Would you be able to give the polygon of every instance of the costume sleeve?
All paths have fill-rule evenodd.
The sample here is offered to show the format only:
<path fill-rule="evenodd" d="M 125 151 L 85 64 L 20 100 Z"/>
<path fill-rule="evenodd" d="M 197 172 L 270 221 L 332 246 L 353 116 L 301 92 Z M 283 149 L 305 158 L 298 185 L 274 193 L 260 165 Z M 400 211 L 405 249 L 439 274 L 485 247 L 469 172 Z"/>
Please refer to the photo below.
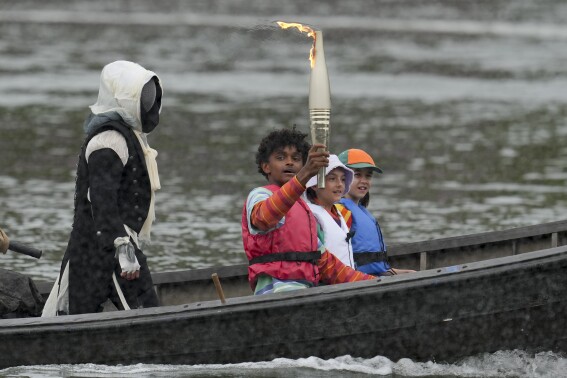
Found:
<path fill-rule="evenodd" d="M 89 196 L 91 204 L 93 218 L 100 245 L 104 250 L 110 253 L 114 253 L 114 240 L 118 237 L 122 237 L 127 236 L 119 211 L 118 200 L 118 195 L 124 167 L 121 160 L 114 150 L 107 148 L 94 151 L 90 156 L 88 161 L 89 179 Z"/>
<path fill-rule="evenodd" d="M 129 154 L 127 144 L 125 139 L 122 134 L 117 131 L 113 130 L 107 130 L 96 135 L 90 140 L 86 148 L 85 152 L 85 156 L 88 162 L 90 156 L 93 152 L 105 148 L 109 148 L 115 151 L 120 158 L 124 166 L 126 165 L 128 160 Z"/>
<path fill-rule="evenodd" d="M 334 284 L 367 280 L 375 279 L 376 277 L 353 269 L 350 267 L 344 264 L 334 255 L 327 250 L 326 249 L 318 262 L 318 266 L 321 277 L 321 281 L 327 284 Z"/>
<path fill-rule="evenodd" d="M 298 180 L 295 176 L 294 177 L 268 198 L 254 205 L 250 215 L 250 223 L 256 228 L 262 231 L 267 231 L 276 227 L 280 221 L 302 195 L 305 190 L 305 188 Z"/>

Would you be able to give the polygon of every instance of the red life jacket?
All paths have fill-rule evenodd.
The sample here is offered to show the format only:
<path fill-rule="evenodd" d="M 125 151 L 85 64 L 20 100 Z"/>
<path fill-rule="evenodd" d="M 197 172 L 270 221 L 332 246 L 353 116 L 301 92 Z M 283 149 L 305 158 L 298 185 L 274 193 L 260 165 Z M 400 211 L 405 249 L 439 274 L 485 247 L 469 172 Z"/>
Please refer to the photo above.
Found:
<path fill-rule="evenodd" d="M 281 280 L 305 280 L 317 284 L 319 280 L 319 272 L 316 264 L 306 261 L 274 261 L 263 263 L 254 263 L 253 258 L 257 260 L 263 256 L 275 254 L 279 255 L 267 257 L 277 259 L 285 253 L 302 253 L 318 251 L 317 246 L 317 236 L 316 221 L 307 204 L 300 197 L 285 215 L 284 225 L 265 234 L 251 234 L 248 227 L 247 212 L 246 206 L 244 206 L 241 220 L 244 249 L 248 259 L 251 263 L 248 268 L 249 282 L 254 291 L 258 274 L 265 274 Z M 280 186 L 268 184 L 265 188 L 273 192 L 280 190 Z"/>

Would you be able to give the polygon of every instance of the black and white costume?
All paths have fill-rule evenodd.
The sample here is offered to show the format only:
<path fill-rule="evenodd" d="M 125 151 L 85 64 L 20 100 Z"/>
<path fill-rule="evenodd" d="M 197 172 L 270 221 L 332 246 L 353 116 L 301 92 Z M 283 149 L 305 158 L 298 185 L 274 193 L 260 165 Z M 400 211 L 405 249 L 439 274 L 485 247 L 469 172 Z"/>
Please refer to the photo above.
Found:
<path fill-rule="evenodd" d="M 160 188 L 156 160 L 157 152 L 148 146 L 146 135 L 158 125 L 161 106 L 162 90 L 161 83 L 156 74 L 132 62 L 118 61 L 105 66 L 102 72 L 97 103 L 91 106 L 92 113 L 85 122 L 86 138 L 81 150 L 77 170 L 73 227 L 58 279 L 45 306 L 43 316 L 87 313 L 100 311 L 108 298 L 120 309 L 150 307 L 159 305 L 146 259 L 142 251 L 143 246 L 150 241 L 150 231 L 154 218 L 154 191 Z M 121 278 L 121 273 L 133 273 L 139 270 L 139 278 L 128 280 Z"/>

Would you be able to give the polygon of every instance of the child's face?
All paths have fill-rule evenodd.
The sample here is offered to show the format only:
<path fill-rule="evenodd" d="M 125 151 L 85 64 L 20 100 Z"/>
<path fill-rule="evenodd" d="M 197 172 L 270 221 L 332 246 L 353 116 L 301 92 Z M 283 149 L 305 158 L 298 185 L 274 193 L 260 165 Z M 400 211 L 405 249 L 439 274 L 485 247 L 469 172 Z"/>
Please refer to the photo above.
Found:
<path fill-rule="evenodd" d="M 325 182 L 325 188 L 316 188 L 317 198 L 318 201 L 322 206 L 327 207 L 331 206 L 340 200 L 344 192 L 345 188 L 345 184 L 346 179 L 344 170 L 341 168 L 335 168 L 326 175 Z"/>
<path fill-rule="evenodd" d="M 295 146 L 286 146 L 288 147 L 277 149 L 271 154 L 267 163 L 263 163 L 262 166 L 263 171 L 267 174 L 269 183 L 281 186 L 293 178 L 303 166 L 302 154 L 297 149 Z"/>
<path fill-rule="evenodd" d="M 369 191 L 371 186 L 371 181 L 373 176 L 373 172 L 371 168 L 354 168 L 354 178 L 347 196 L 348 197 L 356 201 L 360 201 Z"/>

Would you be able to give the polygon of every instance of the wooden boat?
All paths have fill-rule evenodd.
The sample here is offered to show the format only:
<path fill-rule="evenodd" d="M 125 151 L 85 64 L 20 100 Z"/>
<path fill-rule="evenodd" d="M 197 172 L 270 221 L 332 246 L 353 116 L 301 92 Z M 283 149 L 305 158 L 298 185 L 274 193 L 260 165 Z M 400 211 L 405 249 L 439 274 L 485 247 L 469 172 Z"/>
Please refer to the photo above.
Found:
<path fill-rule="evenodd" d="M 417 273 L 382 278 L 381 282 L 369 281 L 320 287 L 292 292 L 252 297 L 246 278 L 246 269 L 244 265 L 155 274 L 156 289 L 164 306 L 157 308 L 46 318 L 0 319 L 0 368 L 19 365 L 78 363 L 122 364 L 143 363 L 184 364 L 228 363 L 314 356 L 325 358 L 347 355 L 367 358 L 380 355 L 396 360 L 403 357 L 419 360 L 452 361 L 462 356 L 508 349 L 567 351 L 567 220 L 534 226 L 393 246 L 389 252 L 392 265 L 420 269 Z M 220 303 L 210 277 L 214 271 L 219 274 L 227 299 L 225 304 Z M 37 283 L 40 290 L 46 294 L 51 284 Z"/>

